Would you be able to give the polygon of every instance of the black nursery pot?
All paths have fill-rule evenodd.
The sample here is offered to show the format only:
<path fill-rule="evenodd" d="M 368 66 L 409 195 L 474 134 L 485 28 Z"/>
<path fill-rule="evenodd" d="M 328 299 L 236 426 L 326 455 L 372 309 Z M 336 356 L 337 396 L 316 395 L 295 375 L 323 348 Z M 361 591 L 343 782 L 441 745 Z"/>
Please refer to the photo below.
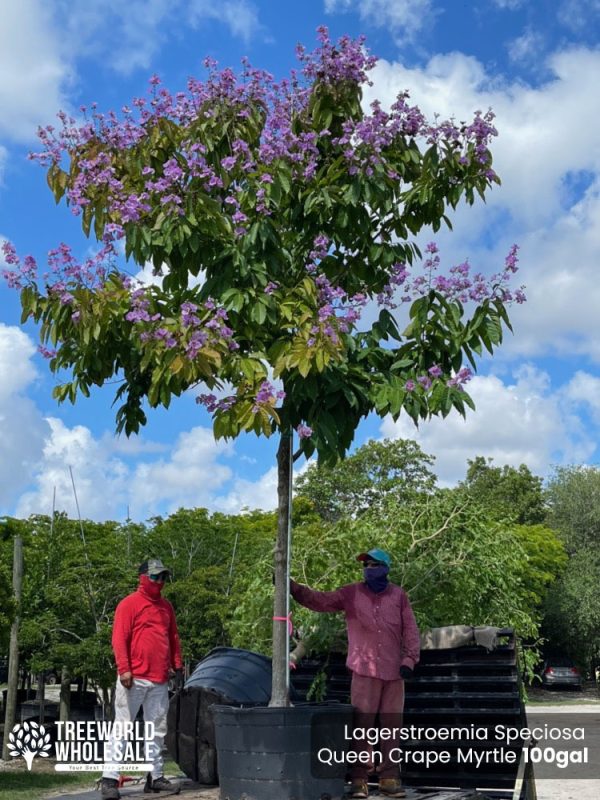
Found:
<path fill-rule="evenodd" d="M 342 764 L 324 765 L 317 756 L 321 748 L 329 748 L 340 753 L 347 751 L 349 743 L 344 741 L 345 726 L 352 723 L 352 705 L 333 704 L 303 704 L 287 708 L 263 707 L 244 708 L 216 705 L 212 707 L 214 718 L 221 800 L 338 800 L 343 797 L 346 766 Z"/>

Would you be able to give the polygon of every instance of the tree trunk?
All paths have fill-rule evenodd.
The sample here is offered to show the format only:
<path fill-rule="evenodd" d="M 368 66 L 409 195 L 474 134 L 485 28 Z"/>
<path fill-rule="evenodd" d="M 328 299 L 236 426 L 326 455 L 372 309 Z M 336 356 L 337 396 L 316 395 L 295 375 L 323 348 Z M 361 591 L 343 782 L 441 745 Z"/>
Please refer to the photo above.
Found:
<path fill-rule="evenodd" d="M 11 628 L 9 650 L 9 663 L 3 744 L 2 757 L 5 761 L 9 761 L 8 742 L 8 735 L 11 731 L 15 723 L 19 668 L 19 659 L 18 636 L 20 616 L 20 606 L 23 571 L 23 548 L 21 536 L 16 535 L 14 541 L 13 576 L 13 591 L 16 604 L 16 613 Z"/>
<path fill-rule="evenodd" d="M 41 725 L 44 723 L 45 705 L 45 672 L 40 672 L 38 675 L 38 683 L 36 695 L 36 699 L 39 704 L 39 722 Z"/>
<path fill-rule="evenodd" d="M 284 707 L 289 706 L 289 637 L 287 620 L 289 611 L 289 540 L 291 525 L 291 504 L 292 435 L 291 431 L 282 433 L 277 453 L 278 477 L 278 513 L 277 536 L 274 552 L 274 574 L 275 580 L 274 603 L 272 670 L 272 690 L 269 706 Z"/>
<path fill-rule="evenodd" d="M 60 721 L 68 721 L 70 714 L 71 692 L 71 678 L 70 673 L 67 667 L 63 665 L 61 671 L 60 696 L 59 717 Z"/>

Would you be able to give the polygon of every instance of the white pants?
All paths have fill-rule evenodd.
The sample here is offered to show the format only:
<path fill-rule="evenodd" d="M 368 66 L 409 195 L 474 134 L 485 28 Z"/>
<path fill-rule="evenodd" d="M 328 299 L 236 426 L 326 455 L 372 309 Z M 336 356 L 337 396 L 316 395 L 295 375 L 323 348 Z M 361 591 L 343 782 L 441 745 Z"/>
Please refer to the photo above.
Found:
<path fill-rule="evenodd" d="M 134 721 L 140 708 L 143 707 L 144 721 L 154 723 L 155 734 L 152 749 L 152 778 L 155 779 L 163 775 L 163 767 L 162 748 L 167 729 L 168 693 L 168 683 L 157 683 L 144 679 L 134 678 L 132 688 L 126 689 L 118 679 L 116 686 L 114 722 Z M 119 779 L 119 772 L 103 772 L 103 778 Z M 114 736 L 111 741 L 116 741 Z"/>

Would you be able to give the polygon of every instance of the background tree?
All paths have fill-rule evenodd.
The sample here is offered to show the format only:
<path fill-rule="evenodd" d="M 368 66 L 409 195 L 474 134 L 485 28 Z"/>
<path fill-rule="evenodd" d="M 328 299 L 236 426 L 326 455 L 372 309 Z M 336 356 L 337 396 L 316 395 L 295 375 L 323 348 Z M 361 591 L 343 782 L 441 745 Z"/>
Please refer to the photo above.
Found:
<path fill-rule="evenodd" d="M 548 649 L 561 650 L 570 654 L 586 672 L 600 660 L 600 604 L 597 588 L 600 583 L 600 470 L 587 466 L 558 467 L 547 484 L 548 523 L 556 532 L 569 554 L 569 560 L 560 579 L 553 587 L 546 600 L 543 630 L 548 642 Z"/>
<path fill-rule="evenodd" d="M 478 456 L 472 460 L 468 460 L 468 469 L 463 485 L 481 502 L 495 509 L 502 516 L 523 525 L 535 525 L 544 521 L 546 513 L 542 488 L 542 478 L 533 474 L 525 464 L 521 464 L 518 468 L 508 465 L 501 467 L 491 465 L 493 460 Z"/>
<path fill-rule="evenodd" d="M 415 441 L 398 439 L 380 441 L 371 440 L 333 467 L 312 463 L 295 481 L 296 496 L 308 498 L 323 519 L 333 522 L 344 516 L 359 515 L 392 494 L 399 499 L 408 497 L 416 491 L 431 491 L 436 484 L 436 476 L 431 470 L 435 458 L 424 453 Z"/>
<path fill-rule="evenodd" d="M 547 651 L 552 652 L 564 652 L 573 658 L 586 673 L 600 662 L 600 600 L 598 589 L 600 578 L 600 552 L 597 547 L 585 547 L 570 556 L 566 569 L 550 590 L 544 604 L 544 615 L 542 632 L 547 640 Z"/>
<path fill-rule="evenodd" d="M 15 611 L 12 593 L 12 570 L 13 548 L 13 536 L 7 519 L 2 519 L 0 523 L 0 652 L 7 653 L 11 626 L 14 618 Z"/>
<path fill-rule="evenodd" d="M 548 507 L 548 524 L 560 534 L 569 552 L 574 553 L 585 547 L 600 547 L 600 470 L 594 467 L 584 466 L 557 467 L 546 486 L 546 495 Z"/>
<path fill-rule="evenodd" d="M 11 244 L 4 246 L 8 282 L 20 291 L 24 319 L 40 323 L 40 336 L 53 372 L 72 377 L 54 389 L 58 401 L 89 395 L 90 388 L 117 379 L 117 430 L 133 434 L 146 422 L 146 407 L 169 406 L 173 397 L 198 384 L 226 389 L 225 398 L 203 393 L 199 398 L 213 415 L 214 435 L 234 437 L 243 431 L 279 435 L 278 466 L 279 523 L 275 549 L 275 618 L 287 615 L 287 537 L 292 430 L 298 430 L 301 453 L 333 461 L 347 452 L 359 421 L 372 411 L 397 418 L 402 410 L 415 420 L 474 406 L 464 387 L 483 347 L 492 352 L 509 323 L 505 304 L 524 295 L 509 291 L 508 280 L 516 270 L 516 247 L 512 248 L 502 269 L 487 281 L 464 263 L 441 276 L 436 244 L 428 244 L 423 274 L 411 275 L 410 266 L 422 253 L 411 238 L 428 225 L 436 232 L 463 198 L 469 204 L 497 181 L 488 145 L 494 134 L 493 113 L 476 113 L 471 123 L 429 122 L 402 92 L 387 113 L 375 102 L 367 114 L 361 107 L 362 89 L 375 62 L 360 39 L 330 43 L 326 29 L 320 29 L 320 45 L 311 55 L 299 48 L 302 70 L 281 83 L 245 63 L 241 78 L 210 63 L 207 81 L 190 80 L 187 92 L 172 95 L 153 77 L 151 99 L 137 98 L 118 116 L 94 111 L 83 127 L 62 114 L 63 128 L 40 130 L 44 151 L 37 155 L 57 201 L 65 197 L 87 234 L 93 232 L 102 248 L 82 265 L 63 244 L 50 254 L 50 277 L 39 279 L 34 258 L 20 260 Z M 287 705 L 287 631 L 284 623 L 273 621 L 273 705 Z M 116 267 L 119 243 L 136 265 L 152 264 L 160 282 L 138 286 Z M 392 313 L 395 295 L 409 303 L 408 324 L 402 332 Z M 365 330 L 356 327 L 362 307 L 371 300 L 382 308 Z M 272 375 L 282 382 L 280 391 L 269 382 Z"/>
<path fill-rule="evenodd" d="M 476 501 L 463 489 L 422 493 L 399 499 L 391 494 L 378 505 L 355 518 L 345 517 L 333 525 L 305 514 L 302 524 L 296 524 L 292 575 L 299 581 L 326 590 L 362 579 L 362 566 L 355 560 L 357 554 L 377 544 L 391 553 L 393 562 L 390 578 L 407 589 L 421 629 L 454 624 L 513 626 L 519 638 L 538 639 L 542 598 L 564 565 L 564 550 L 554 534 L 541 526 L 515 526 L 509 521 L 499 519 L 497 513 Z M 228 626 L 233 644 L 268 652 L 270 645 L 268 614 L 270 593 L 259 568 L 255 573 L 240 576 L 237 589 L 238 603 Z M 307 648 L 323 652 L 333 649 L 345 650 L 344 622 L 340 615 L 315 615 L 296 605 L 293 616 L 295 627 L 301 631 Z M 265 552 L 262 569 L 268 569 L 268 556 Z"/>
<path fill-rule="evenodd" d="M 24 550 L 23 621 L 21 643 L 25 663 L 32 672 L 40 673 L 50 669 L 60 673 L 64 665 L 71 676 L 86 674 L 104 693 L 104 700 L 108 702 L 108 689 L 114 685 L 114 664 L 110 647 L 110 633 L 115 606 L 136 584 L 136 566 L 141 562 L 143 547 L 143 528 L 139 526 L 122 526 L 115 522 L 98 523 L 87 520 L 71 520 L 58 512 L 54 517 L 34 516 L 25 522 Z"/>

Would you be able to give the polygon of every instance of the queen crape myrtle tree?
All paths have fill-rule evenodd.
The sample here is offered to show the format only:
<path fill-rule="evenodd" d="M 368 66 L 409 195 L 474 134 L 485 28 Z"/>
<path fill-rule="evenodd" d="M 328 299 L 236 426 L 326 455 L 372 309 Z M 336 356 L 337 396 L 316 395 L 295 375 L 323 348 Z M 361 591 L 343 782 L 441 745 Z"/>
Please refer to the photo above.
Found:
<path fill-rule="evenodd" d="M 509 322 L 505 305 L 523 296 L 508 289 L 508 278 L 516 269 L 516 247 L 491 279 L 470 272 L 468 261 L 441 275 L 436 244 L 428 244 L 422 270 L 412 271 L 421 254 L 413 237 L 428 225 L 435 231 L 448 222 L 447 212 L 497 183 L 488 146 L 495 133 L 492 113 L 476 113 L 471 123 L 429 122 L 402 92 L 387 112 L 376 101 L 366 112 L 361 105 L 362 89 L 375 62 L 360 39 L 331 42 L 323 27 L 314 53 L 298 48 L 300 68 L 281 82 L 245 63 L 240 76 L 207 60 L 207 80 L 190 79 L 186 91 L 171 95 L 154 76 L 148 98 L 136 98 L 118 114 L 102 114 L 92 105 L 83 124 L 60 113 L 61 127 L 40 130 L 43 151 L 33 156 L 47 169 L 48 182 L 57 202 L 63 198 L 100 245 L 96 255 L 80 264 L 65 243 L 49 253 L 50 272 L 40 277 L 33 257 L 19 258 L 12 244 L 5 247 L 9 282 L 20 292 L 24 319 L 39 322 L 42 348 L 53 371 L 65 379 L 54 391 L 59 401 L 88 395 L 91 387 L 118 380 L 116 430 L 135 434 L 146 421 L 146 407 L 169 406 L 173 396 L 200 386 L 198 399 L 212 414 L 216 437 L 235 437 L 243 431 L 279 436 L 279 529 L 275 550 L 275 617 L 286 617 L 286 537 L 292 431 L 300 438 L 298 453 L 332 462 L 347 452 L 359 421 L 372 411 L 397 417 L 403 410 L 416 420 L 474 406 L 464 387 L 482 347 L 492 352 Z M 286 705 L 286 624 L 275 619 L 273 705 Z M 150 286 L 129 277 L 116 265 L 122 248 L 130 264 L 152 264 L 156 279 Z M 396 302 L 409 305 L 409 323 L 402 332 L 393 312 Z M 365 304 L 369 304 L 369 322 L 358 323 Z"/>

